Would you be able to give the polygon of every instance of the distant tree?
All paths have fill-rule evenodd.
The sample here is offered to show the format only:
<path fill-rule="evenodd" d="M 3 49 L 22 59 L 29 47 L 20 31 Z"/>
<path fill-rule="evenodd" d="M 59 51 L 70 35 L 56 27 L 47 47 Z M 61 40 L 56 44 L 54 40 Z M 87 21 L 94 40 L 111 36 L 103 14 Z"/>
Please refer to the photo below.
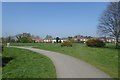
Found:
<path fill-rule="evenodd" d="M 83 37 L 85 36 L 80 36 Z"/>
<path fill-rule="evenodd" d="M 117 2 L 111 2 L 108 6 L 106 10 L 104 12 L 99 21 L 98 31 L 104 35 L 106 35 L 110 36 L 115 37 L 116 41 L 116 49 L 118 46 L 118 39 L 120 36 L 120 19 L 119 21 L 120 16 L 120 12 L 118 7 L 120 7 L 118 5 L 120 4 Z"/>
<path fill-rule="evenodd" d="M 69 36 L 68 35 L 68 39 L 70 40 L 74 37 Z"/>
<path fill-rule="evenodd" d="M 74 38 L 72 37 L 68 37 L 68 39 L 70 42 L 74 42 Z"/>
<path fill-rule="evenodd" d="M 40 39 L 40 37 L 38 36 L 35 37 L 38 39 Z"/>
<path fill-rule="evenodd" d="M 14 36 L 9 36 L 5 37 L 2 37 L 2 42 L 5 43 L 12 43 L 16 42 L 14 38 Z"/>
<path fill-rule="evenodd" d="M 31 37 L 34 39 L 40 39 L 40 37 L 38 36 L 32 35 Z"/>
<path fill-rule="evenodd" d="M 51 39 L 53 37 L 50 35 L 46 35 L 45 39 Z"/>
<path fill-rule="evenodd" d="M 34 42 L 32 39 L 32 37 L 30 33 L 22 33 L 24 34 L 20 34 L 16 35 L 16 37 L 18 40 L 18 42 L 23 43 L 29 43 Z"/>
<path fill-rule="evenodd" d="M 76 38 L 85 37 L 83 35 L 75 35 L 74 38 Z"/>
<path fill-rule="evenodd" d="M 86 37 L 89 38 L 93 38 L 90 36 Z"/>
<path fill-rule="evenodd" d="M 56 37 L 56 43 L 59 43 L 60 38 L 58 37 Z"/>
<path fill-rule="evenodd" d="M 8 36 L 7 39 L 8 42 L 11 42 L 11 38 L 12 40 L 11 36 Z"/>
<path fill-rule="evenodd" d="M 17 34 L 16 37 L 18 42 L 20 42 L 20 38 L 22 38 L 22 34 Z"/>
<path fill-rule="evenodd" d="M 74 36 L 74 38 L 77 38 L 77 36 Z"/>

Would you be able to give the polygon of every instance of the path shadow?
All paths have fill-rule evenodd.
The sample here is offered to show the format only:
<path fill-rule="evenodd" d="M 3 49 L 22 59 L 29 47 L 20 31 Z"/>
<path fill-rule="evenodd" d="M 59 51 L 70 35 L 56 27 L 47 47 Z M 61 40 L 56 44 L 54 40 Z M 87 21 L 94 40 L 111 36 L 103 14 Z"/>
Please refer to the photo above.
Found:
<path fill-rule="evenodd" d="M 7 66 L 5 65 L 13 59 L 14 58 L 10 57 L 0 57 L 0 67 L 2 67 Z"/>

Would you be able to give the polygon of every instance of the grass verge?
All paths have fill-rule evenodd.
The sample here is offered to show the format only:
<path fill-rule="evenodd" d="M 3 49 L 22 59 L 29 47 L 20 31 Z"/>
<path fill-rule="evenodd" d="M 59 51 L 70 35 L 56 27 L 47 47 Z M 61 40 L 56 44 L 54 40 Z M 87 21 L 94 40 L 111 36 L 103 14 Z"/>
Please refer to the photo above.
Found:
<path fill-rule="evenodd" d="M 3 67 L 2 70 L 3 70 L 2 73 L 2 77 L 5 78 L 56 78 L 56 73 L 55 68 L 51 60 L 45 56 L 42 55 L 28 50 L 13 48 L 6 48 L 5 46 L 3 54 L 2 58 L 3 57 L 12 57 L 13 59 L 6 64 L 7 65 Z"/>

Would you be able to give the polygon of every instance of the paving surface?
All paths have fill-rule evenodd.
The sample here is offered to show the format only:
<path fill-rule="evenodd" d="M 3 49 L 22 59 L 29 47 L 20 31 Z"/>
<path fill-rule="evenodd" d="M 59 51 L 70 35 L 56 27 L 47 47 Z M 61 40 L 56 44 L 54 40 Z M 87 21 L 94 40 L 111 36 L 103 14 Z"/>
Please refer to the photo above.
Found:
<path fill-rule="evenodd" d="M 110 76 L 101 71 L 95 67 L 83 61 L 70 56 L 66 55 L 56 52 L 49 51 L 45 50 L 38 49 L 30 47 L 16 47 L 19 48 L 26 49 L 42 54 L 50 58 L 53 62 L 55 66 L 57 75 L 57 78 L 110 78 Z"/>

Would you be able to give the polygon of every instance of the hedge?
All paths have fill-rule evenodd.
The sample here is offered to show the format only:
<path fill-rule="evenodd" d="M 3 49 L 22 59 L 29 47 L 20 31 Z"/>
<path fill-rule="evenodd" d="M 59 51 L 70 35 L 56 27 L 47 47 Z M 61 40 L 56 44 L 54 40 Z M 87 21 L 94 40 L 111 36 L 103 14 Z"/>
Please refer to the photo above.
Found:
<path fill-rule="evenodd" d="M 92 39 L 88 39 L 86 42 L 87 46 L 92 47 L 104 47 L 105 45 L 105 43 L 101 40 L 94 38 L 90 38 Z"/>

